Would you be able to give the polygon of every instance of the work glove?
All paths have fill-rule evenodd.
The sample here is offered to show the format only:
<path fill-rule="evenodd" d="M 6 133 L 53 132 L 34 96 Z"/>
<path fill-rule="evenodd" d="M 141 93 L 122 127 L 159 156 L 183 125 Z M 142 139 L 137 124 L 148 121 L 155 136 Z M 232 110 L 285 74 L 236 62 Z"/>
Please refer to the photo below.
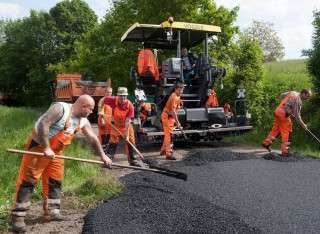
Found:
<path fill-rule="evenodd" d="M 130 135 L 126 133 L 123 137 L 124 141 L 129 141 L 129 136 L 127 135 Z"/>

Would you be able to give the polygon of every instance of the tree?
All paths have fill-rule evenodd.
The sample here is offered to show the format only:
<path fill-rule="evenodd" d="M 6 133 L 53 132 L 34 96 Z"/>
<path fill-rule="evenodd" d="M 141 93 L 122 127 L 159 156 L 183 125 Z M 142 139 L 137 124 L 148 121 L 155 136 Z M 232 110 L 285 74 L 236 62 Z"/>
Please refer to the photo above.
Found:
<path fill-rule="evenodd" d="M 5 31 L 6 41 L 0 47 L 0 85 L 2 90 L 8 92 L 13 91 L 17 92 L 20 104 L 31 106 L 39 106 L 48 105 L 54 98 L 52 84 L 55 80 L 55 73 L 62 71 L 67 72 L 66 66 L 74 53 L 74 43 L 82 41 L 86 33 L 97 26 L 97 17 L 84 1 L 78 0 L 71 1 L 66 0 L 57 4 L 57 6 L 52 8 L 52 14 L 43 11 L 37 12 L 31 9 L 30 16 L 6 24 Z"/>
<path fill-rule="evenodd" d="M 263 93 L 263 87 L 264 69 L 262 65 L 263 55 L 261 48 L 258 42 L 249 37 L 246 35 L 239 34 L 239 38 L 236 42 L 232 47 L 234 53 L 231 58 L 233 66 L 232 72 L 225 82 L 227 89 L 229 101 L 232 94 L 234 95 L 238 89 L 246 89 L 246 98 L 248 110 L 252 113 L 252 118 L 254 126 L 260 125 L 261 127 L 264 113 L 264 107 L 262 104 L 265 100 Z"/>
<path fill-rule="evenodd" d="M 42 12 L 31 11 L 29 17 L 9 23 L 6 27 L 6 41 L 1 47 L 0 53 L 2 62 L 0 68 L 0 83 L 4 85 L 5 91 L 9 92 L 12 91 L 17 92 L 19 103 L 32 106 L 39 106 L 45 102 L 51 101 L 50 94 L 50 82 L 52 80 L 46 70 L 49 64 L 58 61 L 54 54 L 55 48 L 55 38 L 54 23 L 48 13 Z M 5 53 L 5 57 L 1 56 Z"/>
<path fill-rule="evenodd" d="M 0 47 L 5 41 L 5 27 L 7 23 L 7 21 L 3 20 L 0 19 Z"/>
<path fill-rule="evenodd" d="M 60 53 L 60 63 L 56 66 L 51 67 L 51 70 L 55 70 L 59 72 L 67 72 L 69 69 L 69 64 L 68 60 L 73 56 L 75 56 L 75 44 L 83 41 L 86 34 L 90 31 L 94 29 L 98 26 L 98 17 L 85 1 L 79 0 L 64 0 L 59 3 L 54 7 L 50 9 L 50 14 L 55 22 L 55 24 L 57 31 L 57 39 L 56 44 Z"/>
<path fill-rule="evenodd" d="M 131 25 L 136 22 L 154 24 L 159 24 L 166 20 L 169 16 L 173 16 L 175 21 L 192 22 L 222 26 L 223 30 L 221 37 L 221 43 L 227 47 L 237 28 L 231 25 L 236 20 L 236 16 L 238 8 L 230 11 L 222 6 L 218 8 L 214 2 L 210 0 L 178 0 L 174 1 L 132 0 L 126 0 L 124 1 L 113 1 L 113 6 L 105 16 L 105 18 L 101 25 L 88 35 L 85 44 L 78 44 L 77 51 L 77 57 L 71 63 L 74 69 L 86 68 L 92 78 L 100 81 L 108 77 L 112 78 L 114 86 L 125 85 L 130 87 L 129 76 L 130 67 L 136 65 L 137 60 L 137 56 L 139 52 L 138 47 L 142 48 L 142 44 L 132 43 L 121 43 L 120 38 Z"/>
<path fill-rule="evenodd" d="M 311 76 L 311 80 L 314 86 L 315 91 L 319 94 L 320 92 L 320 11 L 314 11 L 313 13 L 314 19 L 313 23 L 314 29 L 312 37 L 312 48 L 307 50 L 303 50 L 303 54 L 304 56 L 308 56 L 309 58 L 307 61 L 307 67 L 308 71 Z"/>
<path fill-rule="evenodd" d="M 262 49 L 264 57 L 263 62 L 269 62 L 281 60 L 284 56 L 284 47 L 281 40 L 276 32 L 273 27 L 273 24 L 268 22 L 262 22 L 254 20 L 253 21 L 251 27 L 248 28 L 244 30 L 244 34 L 258 41 Z"/>
<path fill-rule="evenodd" d="M 318 133 L 320 130 L 320 122 L 319 124 L 320 112 L 319 104 L 320 98 L 319 96 L 320 92 L 320 11 L 318 10 L 313 12 L 314 19 L 312 23 L 314 27 L 312 38 L 312 48 L 310 49 L 303 50 L 302 54 L 309 57 L 307 61 L 307 69 L 311 77 L 311 81 L 313 85 L 313 95 L 310 101 L 312 103 L 306 107 L 310 117 L 311 124 L 307 126 L 309 127 L 313 125 L 313 129 L 315 129 Z"/>

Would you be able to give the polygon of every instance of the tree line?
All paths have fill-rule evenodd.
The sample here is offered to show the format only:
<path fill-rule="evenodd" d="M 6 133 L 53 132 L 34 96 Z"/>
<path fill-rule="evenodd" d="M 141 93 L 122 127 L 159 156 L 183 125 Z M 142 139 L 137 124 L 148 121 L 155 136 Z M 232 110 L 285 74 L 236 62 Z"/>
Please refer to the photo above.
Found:
<path fill-rule="evenodd" d="M 129 78 L 130 67 L 136 64 L 139 45 L 132 43 L 121 43 L 120 39 L 124 32 L 135 22 L 150 24 L 159 24 L 172 15 L 176 21 L 200 23 L 221 26 L 222 32 L 218 38 L 218 44 L 209 44 L 209 54 L 215 61 L 216 65 L 227 69 L 227 76 L 223 79 L 224 89 L 220 89 L 221 85 L 217 82 L 216 87 L 219 91 L 221 102 L 233 102 L 237 88 L 245 88 L 247 92 L 247 106 L 252 114 L 253 124 L 261 126 L 271 118 L 267 108 L 263 108 L 273 97 L 268 93 L 273 91 L 266 88 L 263 62 L 275 61 L 283 58 L 283 47 L 280 40 L 272 28 L 272 24 L 254 21 L 251 27 L 242 31 L 235 24 L 239 8 L 228 9 L 223 6 L 217 6 L 215 2 L 210 0 L 184 0 L 168 1 L 136 0 L 112 1 L 111 9 L 106 12 L 103 20 L 98 24 L 98 17 L 84 0 L 65 0 L 58 3 L 47 12 L 30 10 L 30 16 L 16 20 L 0 20 L 0 91 L 17 93 L 17 98 L 20 105 L 35 107 L 48 106 L 54 99 L 54 86 L 56 74 L 61 73 L 86 73 L 88 78 L 94 81 L 106 81 L 110 76 L 114 87 L 125 86 L 133 88 Z M 320 86 L 319 71 L 313 80 L 314 85 Z M 305 52 L 312 58 L 311 54 L 316 56 L 313 50 Z M 198 47 L 192 52 L 199 52 L 203 48 Z M 313 66 L 309 63 L 308 67 L 311 72 Z M 319 17 L 317 12 L 315 18 Z"/>

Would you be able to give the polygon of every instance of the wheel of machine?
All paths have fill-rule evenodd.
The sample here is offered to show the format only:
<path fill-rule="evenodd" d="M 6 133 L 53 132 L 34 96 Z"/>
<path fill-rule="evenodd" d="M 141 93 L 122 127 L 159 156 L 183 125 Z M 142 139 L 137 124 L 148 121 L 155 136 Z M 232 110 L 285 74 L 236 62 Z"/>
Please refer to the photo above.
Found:
<path fill-rule="evenodd" d="M 199 142 L 201 138 L 199 137 L 201 136 L 195 135 L 194 135 L 191 137 L 192 141 L 197 142 Z"/>
<path fill-rule="evenodd" d="M 209 139 L 210 141 L 214 141 L 216 139 L 215 136 L 210 136 Z"/>
<path fill-rule="evenodd" d="M 218 141 L 222 141 L 223 137 L 217 137 L 216 140 Z"/>

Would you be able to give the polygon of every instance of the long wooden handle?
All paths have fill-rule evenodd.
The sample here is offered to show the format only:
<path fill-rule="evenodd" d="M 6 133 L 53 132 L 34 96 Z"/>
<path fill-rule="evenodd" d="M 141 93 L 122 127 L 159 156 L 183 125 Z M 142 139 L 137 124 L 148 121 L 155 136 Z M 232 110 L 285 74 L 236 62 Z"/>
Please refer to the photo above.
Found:
<path fill-rule="evenodd" d="M 85 159 L 79 158 L 70 157 L 61 155 L 55 155 L 55 158 L 65 159 L 68 160 L 84 162 L 98 164 L 104 165 L 104 162 L 96 160 Z M 14 153 L 27 154 L 31 155 L 44 156 L 44 153 L 28 151 L 13 149 L 7 149 L 6 151 L 10 153 Z M 137 167 L 133 166 L 129 166 L 118 164 L 113 163 L 112 166 L 114 166 L 124 168 L 128 168 L 138 170 L 147 171 L 158 172 L 159 170 L 147 168 Z"/>
<path fill-rule="evenodd" d="M 134 149 L 141 159 L 144 159 L 144 157 L 141 153 L 129 140 L 125 140 L 129 145 L 130 143 L 130 146 Z M 124 140 L 125 138 L 123 134 L 122 134 L 120 130 L 115 127 L 117 126 L 114 126 L 111 122 L 110 120 L 109 124 L 110 122 L 111 127 L 115 129 L 120 135 Z"/>
<path fill-rule="evenodd" d="M 307 130 L 320 144 L 320 140 L 308 129 Z"/>

